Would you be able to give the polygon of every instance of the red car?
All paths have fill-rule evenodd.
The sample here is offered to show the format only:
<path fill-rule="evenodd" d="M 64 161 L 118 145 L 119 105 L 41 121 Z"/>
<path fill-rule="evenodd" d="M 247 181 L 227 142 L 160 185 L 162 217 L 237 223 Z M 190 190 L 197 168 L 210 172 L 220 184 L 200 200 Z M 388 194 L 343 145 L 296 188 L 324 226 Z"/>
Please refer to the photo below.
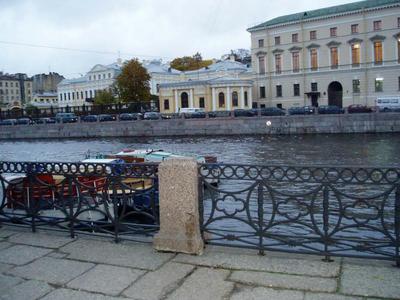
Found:
<path fill-rule="evenodd" d="M 370 113 L 372 112 L 372 108 L 367 106 L 358 104 L 353 104 L 355 105 L 350 105 L 348 108 L 348 113 Z"/>

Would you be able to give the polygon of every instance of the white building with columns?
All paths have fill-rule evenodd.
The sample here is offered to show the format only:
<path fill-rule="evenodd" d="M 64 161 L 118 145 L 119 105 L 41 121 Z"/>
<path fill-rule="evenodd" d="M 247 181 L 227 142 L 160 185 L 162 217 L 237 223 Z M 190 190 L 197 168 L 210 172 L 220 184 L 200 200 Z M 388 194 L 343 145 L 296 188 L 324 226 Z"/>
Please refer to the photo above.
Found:
<path fill-rule="evenodd" d="M 252 108 L 252 85 L 253 85 L 251 69 L 245 65 L 231 60 L 217 62 L 207 67 L 195 71 L 181 72 L 179 79 L 181 81 L 159 84 L 160 113 L 174 113 L 179 112 L 181 108 L 204 108 L 205 111 L 229 111 L 240 108 L 245 109 Z"/>

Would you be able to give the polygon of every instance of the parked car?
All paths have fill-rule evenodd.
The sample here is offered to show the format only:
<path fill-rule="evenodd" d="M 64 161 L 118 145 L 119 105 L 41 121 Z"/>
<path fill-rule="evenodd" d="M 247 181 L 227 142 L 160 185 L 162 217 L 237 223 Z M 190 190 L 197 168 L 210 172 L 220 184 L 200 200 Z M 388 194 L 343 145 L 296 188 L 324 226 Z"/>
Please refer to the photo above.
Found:
<path fill-rule="evenodd" d="M 288 111 L 289 115 L 305 115 L 314 114 L 315 110 L 315 108 L 311 106 L 304 106 L 302 107 L 290 107 Z"/>
<path fill-rule="evenodd" d="M 277 107 L 267 107 L 265 108 L 261 108 L 260 111 L 260 115 L 265 116 L 281 116 L 286 114 L 284 110 Z"/>
<path fill-rule="evenodd" d="M 179 117 L 190 118 L 205 118 L 206 116 L 205 110 L 202 108 L 182 108 L 179 113 Z"/>
<path fill-rule="evenodd" d="M 88 115 L 81 117 L 81 121 L 84 122 L 97 122 L 98 118 L 98 116 L 96 115 Z"/>
<path fill-rule="evenodd" d="M 353 104 L 355 105 L 350 105 L 348 108 L 348 113 L 370 113 L 372 112 L 372 108 L 367 106 L 358 104 Z"/>
<path fill-rule="evenodd" d="M 156 120 L 161 119 L 161 114 L 157 112 L 146 112 L 144 115 L 144 120 Z"/>
<path fill-rule="evenodd" d="M 29 125 L 33 124 L 33 121 L 29 118 L 18 118 L 16 121 L 16 125 Z"/>
<path fill-rule="evenodd" d="M 116 117 L 112 115 L 108 114 L 100 114 L 98 117 L 98 118 L 100 122 L 115 121 L 116 119 Z"/>
<path fill-rule="evenodd" d="M 140 113 L 123 113 L 119 115 L 119 120 L 122 121 L 137 120 L 141 120 L 143 117 L 144 116 Z"/>
<path fill-rule="evenodd" d="M 55 117 L 56 122 L 59 123 L 72 123 L 77 122 L 77 116 L 73 113 L 57 113 Z"/>
<path fill-rule="evenodd" d="M 37 124 L 52 124 L 56 123 L 56 120 L 53 118 L 45 117 L 41 117 L 43 118 L 36 119 L 35 122 Z"/>
<path fill-rule="evenodd" d="M 4 125 L 6 126 L 11 125 L 15 125 L 17 121 L 16 119 L 5 119 L 0 121 L 0 125 Z"/>
<path fill-rule="evenodd" d="M 318 114 L 342 114 L 344 113 L 344 109 L 337 106 L 331 105 L 323 105 L 318 107 Z"/>
<path fill-rule="evenodd" d="M 243 109 L 235 109 L 234 112 L 234 116 L 237 117 L 252 117 L 256 115 L 256 114 L 253 110 L 247 109 L 249 110 Z"/>

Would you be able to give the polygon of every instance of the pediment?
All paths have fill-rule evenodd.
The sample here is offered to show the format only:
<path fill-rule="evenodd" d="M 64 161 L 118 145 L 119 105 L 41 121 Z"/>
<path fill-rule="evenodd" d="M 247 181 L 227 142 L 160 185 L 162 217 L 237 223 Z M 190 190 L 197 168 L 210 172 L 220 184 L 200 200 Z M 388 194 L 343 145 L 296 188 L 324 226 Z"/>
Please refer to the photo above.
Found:
<path fill-rule="evenodd" d="M 257 51 L 255 55 L 258 56 L 263 56 L 267 55 L 267 52 L 263 51 L 258 51 L 258 53 Z"/>
<path fill-rule="evenodd" d="M 308 49 L 316 48 L 319 48 L 321 46 L 319 44 L 313 43 L 307 46 Z"/>
<path fill-rule="evenodd" d="M 107 69 L 104 65 L 98 64 L 94 66 L 89 72 L 90 73 L 95 72 L 99 72 L 106 71 Z"/>
<path fill-rule="evenodd" d="M 335 41 L 331 41 L 325 45 L 329 46 L 327 47 L 336 47 L 340 45 L 341 43 L 342 42 Z"/>
<path fill-rule="evenodd" d="M 348 40 L 348 43 L 351 44 L 358 44 L 363 42 L 363 40 L 358 38 L 355 38 Z"/>
<path fill-rule="evenodd" d="M 285 51 L 282 49 L 275 49 L 271 52 L 274 54 L 277 54 L 282 53 Z"/>
<path fill-rule="evenodd" d="M 302 47 L 296 46 L 294 46 L 288 49 L 291 53 L 292 52 L 298 51 L 302 50 Z"/>
<path fill-rule="evenodd" d="M 386 39 L 386 37 L 381 35 L 375 35 L 371 37 L 370 40 L 373 41 L 381 41 L 385 39 Z"/>

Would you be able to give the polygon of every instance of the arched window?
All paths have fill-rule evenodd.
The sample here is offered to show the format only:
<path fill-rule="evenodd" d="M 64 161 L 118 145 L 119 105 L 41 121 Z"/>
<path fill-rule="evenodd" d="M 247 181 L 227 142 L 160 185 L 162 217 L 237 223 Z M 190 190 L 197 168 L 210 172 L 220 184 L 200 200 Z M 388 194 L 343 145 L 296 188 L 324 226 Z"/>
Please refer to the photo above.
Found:
<path fill-rule="evenodd" d="M 188 98 L 188 94 L 185 92 L 184 91 L 181 95 L 181 108 L 187 108 L 189 107 Z"/>
<path fill-rule="evenodd" d="M 233 93 L 232 91 L 232 105 L 233 107 L 237 107 L 238 105 L 238 94 L 235 90 Z"/>
<path fill-rule="evenodd" d="M 220 108 L 224 108 L 225 106 L 225 97 L 223 92 L 220 92 L 218 96 L 219 102 L 219 106 Z"/>

